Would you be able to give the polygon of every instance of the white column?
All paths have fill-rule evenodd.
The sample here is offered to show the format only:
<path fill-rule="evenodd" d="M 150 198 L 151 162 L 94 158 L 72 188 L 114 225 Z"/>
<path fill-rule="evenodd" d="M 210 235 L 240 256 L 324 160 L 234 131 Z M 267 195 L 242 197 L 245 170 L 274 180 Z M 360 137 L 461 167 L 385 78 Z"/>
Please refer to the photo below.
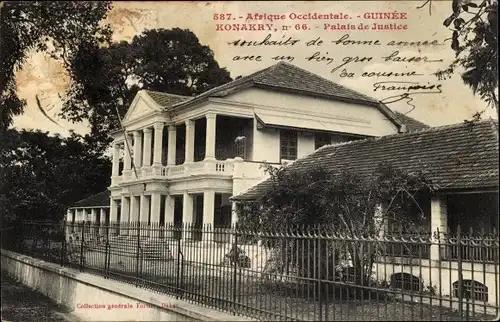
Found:
<path fill-rule="evenodd" d="M 119 166 L 120 150 L 120 146 L 119 144 L 115 142 L 113 145 L 112 166 L 112 177 L 115 177 L 119 175 Z"/>
<path fill-rule="evenodd" d="M 215 201 L 215 192 L 208 190 L 203 193 L 203 227 L 207 227 L 202 231 L 202 240 L 206 241 L 214 239 L 214 223 Z"/>
<path fill-rule="evenodd" d="M 231 225 L 235 225 L 238 220 L 238 215 L 239 207 L 237 203 L 236 202 L 232 202 L 231 205 Z"/>
<path fill-rule="evenodd" d="M 77 234 L 81 234 L 81 230 L 82 224 L 80 223 L 84 220 L 82 219 L 83 213 L 83 209 L 75 209 L 75 231 Z"/>
<path fill-rule="evenodd" d="M 118 214 L 118 205 L 116 200 L 112 199 L 111 198 L 110 205 L 110 226 L 113 227 L 110 231 L 110 233 L 116 233 L 116 226 Z"/>
<path fill-rule="evenodd" d="M 122 196 L 121 201 L 121 210 L 120 221 L 122 225 L 122 229 L 120 229 L 120 234 L 123 235 L 127 235 L 129 230 L 130 210 L 130 202 L 128 197 Z"/>
<path fill-rule="evenodd" d="M 439 241 L 443 244 L 445 240 L 446 234 L 448 233 L 447 214 L 447 201 L 446 196 L 436 195 L 431 198 L 431 231 L 433 235 L 439 231 Z M 439 250 L 438 239 L 434 239 L 434 242 L 430 249 L 430 254 L 431 260 L 440 260 L 442 251 L 445 249 L 443 245 Z"/>
<path fill-rule="evenodd" d="M 131 170 L 131 155 L 133 147 L 132 146 L 132 138 L 130 134 L 126 134 L 125 138 L 124 147 L 123 145 L 124 151 L 124 171 L 128 171 Z"/>
<path fill-rule="evenodd" d="M 186 135 L 185 144 L 185 162 L 183 163 L 189 163 L 193 162 L 194 158 L 194 150 L 195 128 L 195 122 L 192 120 L 186 120 L 185 124 L 186 128 L 186 132 L 185 137 Z"/>
<path fill-rule="evenodd" d="M 139 220 L 140 206 L 138 198 L 135 196 L 131 196 L 130 199 L 130 222 L 138 222 Z"/>
<path fill-rule="evenodd" d="M 170 125 L 168 128 L 168 144 L 167 161 L 167 165 L 175 165 L 176 157 L 176 129 L 177 129 L 175 125 Z"/>
<path fill-rule="evenodd" d="M 215 192 L 213 191 L 208 190 L 203 193 L 203 224 L 205 225 L 209 224 L 213 229 L 214 222 L 215 202 Z"/>
<path fill-rule="evenodd" d="M 171 195 L 166 195 L 165 201 L 164 214 L 166 230 L 166 237 L 172 238 L 174 235 L 175 228 L 174 227 L 174 218 L 175 200 L 173 196 Z"/>
<path fill-rule="evenodd" d="M 106 216 L 106 210 L 105 208 L 101 208 L 100 211 L 100 233 L 101 235 L 105 234 Z"/>
<path fill-rule="evenodd" d="M 149 199 L 147 195 L 141 194 L 140 199 L 140 219 L 138 219 L 142 222 L 147 223 L 149 218 L 149 213 L 150 203 Z"/>
<path fill-rule="evenodd" d="M 165 214 L 164 213 L 165 222 L 166 226 L 173 225 L 174 221 L 174 205 L 175 207 L 174 197 L 170 195 L 167 195 L 165 199 L 165 206 L 164 210 Z"/>
<path fill-rule="evenodd" d="M 90 227 L 89 232 L 90 232 L 92 237 L 97 237 L 99 231 L 97 219 L 98 208 L 93 208 L 91 209 L 90 222 Z"/>
<path fill-rule="evenodd" d="M 73 211 L 70 209 L 68 209 L 67 212 L 65 226 L 66 224 L 65 229 L 66 238 L 68 238 L 69 235 L 72 231 L 72 217 Z"/>
<path fill-rule="evenodd" d="M 216 133 L 216 114 L 212 113 L 210 113 L 206 115 L 206 140 L 205 159 L 215 159 L 215 155 Z"/>
<path fill-rule="evenodd" d="M 186 190 L 183 195 L 183 216 L 184 232 L 183 237 L 184 239 L 188 239 L 190 237 L 190 233 L 189 229 L 191 226 L 193 222 L 193 197 Z"/>
<path fill-rule="evenodd" d="M 238 220 L 238 213 L 240 209 L 240 205 L 236 202 L 231 202 L 231 226 L 235 228 Z M 230 239 L 230 243 L 232 244 L 236 242 L 235 234 L 231 234 Z"/>
<path fill-rule="evenodd" d="M 81 208 L 76 210 L 76 219 L 79 223 L 80 222 L 84 221 L 84 209 Z"/>
<path fill-rule="evenodd" d="M 161 202 L 161 193 L 157 192 L 153 192 L 151 196 L 151 222 L 158 224 L 160 220 Z"/>
<path fill-rule="evenodd" d="M 155 133 L 154 138 L 154 146 L 153 165 L 156 166 L 161 166 L 162 164 L 162 160 L 163 138 L 163 134 L 164 124 L 162 123 L 156 123 L 154 126 Z"/>
<path fill-rule="evenodd" d="M 117 200 L 113 199 L 111 199 L 110 206 L 110 222 L 116 222 L 118 218 L 118 205 Z"/>
<path fill-rule="evenodd" d="M 142 135 L 140 131 L 136 131 L 133 133 L 134 139 L 134 144 L 133 148 L 134 152 L 134 165 L 137 169 L 141 167 L 142 155 Z"/>
<path fill-rule="evenodd" d="M 143 132 L 144 134 L 143 150 L 143 154 L 142 167 L 147 167 L 151 166 L 151 157 L 152 137 L 152 129 L 150 128 L 144 128 Z"/>

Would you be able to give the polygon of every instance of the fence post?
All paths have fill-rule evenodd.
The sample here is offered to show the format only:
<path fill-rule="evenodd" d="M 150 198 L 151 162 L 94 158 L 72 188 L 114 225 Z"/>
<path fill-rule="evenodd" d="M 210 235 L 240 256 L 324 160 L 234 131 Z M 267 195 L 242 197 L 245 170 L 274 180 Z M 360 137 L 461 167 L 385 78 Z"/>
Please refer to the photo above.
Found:
<path fill-rule="evenodd" d="M 63 236 L 61 248 L 61 252 L 60 265 L 63 266 L 64 266 L 64 262 L 66 250 L 66 240 L 68 231 L 67 228 L 67 221 L 65 218 L 63 221 L 63 228 L 62 226 Z"/>
<path fill-rule="evenodd" d="M 85 221 L 83 221 L 82 224 L 81 234 L 81 238 L 80 243 L 81 241 L 80 254 L 80 270 L 83 271 L 84 269 L 84 245 L 85 227 Z"/>
<path fill-rule="evenodd" d="M 139 271 L 140 250 L 140 229 L 141 224 L 139 221 L 137 224 L 137 243 L 136 248 L 137 246 L 136 257 L 136 279 L 135 283 L 136 287 L 138 287 Z"/>
<path fill-rule="evenodd" d="M 110 252 L 109 233 L 109 223 L 107 226 L 104 222 L 106 235 L 105 242 L 105 254 L 104 269 L 105 271 L 104 278 L 109 278 L 109 271 L 111 252 Z"/>
<path fill-rule="evenodd" d="M 321 259 L 322 255 L 321 250 L 322 239 L 317 239 L 318 247 L 318 253 L 317 255 L 318 263 L 316 263 L 318 267 L 318 273 L 317 271 L 318 277 L 318 295 L 319 315 L 319 321 L 323 321 L 323 307 L 322 286 L 322 275 L 321 277 L 322 270 L 321 272 L 322 266 Z"/>
<path fill-rule="evenodd" d="M 233 264 L 234 266 L 233 273 L 232 294 L 233 310 L 233 314 L 236 315 L 236 311 L 237 311 L 236 307 L 237 295 L 237 268 L 238 260 L 236 259 Z M 235 224 L 234 229 L 234 244 L 236 250 L 237 248 L 238 243 L 237 230 L 237 224 Z"/>
<path fill-rule="evenodd" d="M 462 260 L 461 234 L 461 230 L 460 225 L 458 225 L 457 230 L 457 237 L 456 241 L 457 247 L 457 259 L 458 279 L 459 277 L 457 291 L 459 306 L 459 312 L 461 317 L 463 317 L 463 281 Z"/>

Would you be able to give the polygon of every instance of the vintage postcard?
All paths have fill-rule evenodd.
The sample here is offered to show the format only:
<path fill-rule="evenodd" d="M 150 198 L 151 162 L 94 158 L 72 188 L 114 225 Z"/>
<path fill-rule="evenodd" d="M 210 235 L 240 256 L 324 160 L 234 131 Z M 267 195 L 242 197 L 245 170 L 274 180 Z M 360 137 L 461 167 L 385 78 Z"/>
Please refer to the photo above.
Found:
<path fill-rule="evenodd" d="M 498 187 L 498 2 L 494 0 L 364 0 L 356 1 L 65 1 L 1 1 L 2 96 L 0 103 L 0 206 L 2 217 L 2 320 L 141 321 L 188 320 L 399 320 L 493 320 L 500 315 L 500 266 Z"/>

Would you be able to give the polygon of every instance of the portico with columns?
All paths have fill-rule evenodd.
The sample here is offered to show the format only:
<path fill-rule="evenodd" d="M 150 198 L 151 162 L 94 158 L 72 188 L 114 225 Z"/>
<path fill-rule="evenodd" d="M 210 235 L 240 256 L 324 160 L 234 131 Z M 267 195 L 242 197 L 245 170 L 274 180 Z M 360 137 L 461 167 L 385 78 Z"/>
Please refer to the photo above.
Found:
<path fill-rule="evenodd" d="M 163 119 L 154 119 L 148 124 L 136 127 L 124 133 L 117 133 L 113 142 L 112 181 L 110 188 L 110 221 L 127 224 L 131 222 L 170 224 L 177 222 L 190 223 L 195 227 L 208 226 L 221 228 L 231 226 L 231 205 L 228 198 L 232 195 L 232 184 L 234 164 L 238 162 L 233 159 L 217 160 L 216 151 L 217 129 L 217 114 L 209 111 L 203 115 L 176 123 L 170 122 Z M 205 239 L 194 234 L 186 237 L 194 239 Z M 127 230 L 121 230 L 119 234 L 127 234 Z M 169 174 L 173 174 L 173 179 L 169 180 Z M 176 199 L 183 200 L 176 203 Z M 195 176 L 191 174 L 199 172 Z M 175 179 L 176 174 L 179 178 Z"/>
<path fill-rule="evenodd" d="M 84 222 L 91 222 L 96 234 L 104 235 L 105 231 L 104 227 L 110 223 L 110 217 L 109 192 L 105 191 L 79 201 L 72 207 L 67 210 L 67 214 L 65 219 L 68 224 L 66 233 L 79 235 L 81 232 L 81 226 L 78 226 L 77 223 Z"/>

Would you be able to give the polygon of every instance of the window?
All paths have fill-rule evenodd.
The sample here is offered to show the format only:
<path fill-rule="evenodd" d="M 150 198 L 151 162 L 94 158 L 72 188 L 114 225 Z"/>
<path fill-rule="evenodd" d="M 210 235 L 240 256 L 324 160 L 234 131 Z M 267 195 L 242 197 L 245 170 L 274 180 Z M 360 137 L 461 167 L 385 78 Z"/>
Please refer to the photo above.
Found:
<path fill-rule="evenodd" d="M 331 144 L 332 140 L 331 139 L 331 135 L 327 133 L 316 133 L 315 136 L 315 150 L 318 149 L 323 146 Z"/>
<path fill-rule="evenodd" d="M 487 286 L 481 283 L 474 280 L 463 280 L 463 286 L 462 290 L 463 298 L 468 298 L 472 300 L 479 301 L 488 302 L 488 290 Z M 459 281 L 455 281 L 453 284 L 454 293 L 454 297 L 459 298 Z"/>
<path fill-rule="evenodd" d="M 297 132 L 293 131 L 280 131 L 280 159 L 291 160 L 295 160 L 297 157 Z"/>
<path fill-rule="evenodd" d="M 392 275 L 392 287 L 396 289 L 399 289 L 407 291 L 416 291 L 416 292 L 420 291 L 420 289 L 421 283 L 419 278 L 413 275 L 406 273 L 397 273 Z"/>

